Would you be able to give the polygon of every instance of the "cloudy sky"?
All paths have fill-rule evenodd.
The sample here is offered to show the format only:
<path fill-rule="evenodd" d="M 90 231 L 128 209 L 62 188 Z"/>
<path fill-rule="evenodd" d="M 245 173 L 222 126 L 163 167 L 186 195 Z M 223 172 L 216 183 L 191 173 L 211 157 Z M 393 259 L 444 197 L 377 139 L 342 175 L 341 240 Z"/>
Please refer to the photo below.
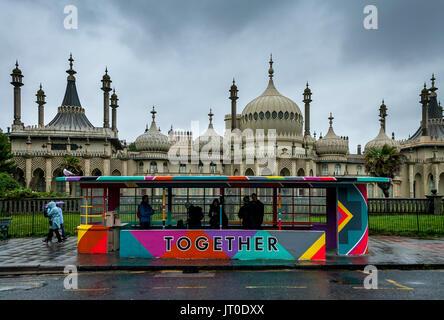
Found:
<path fill-rule="evenodd" d="M 103 124 L 103 99 L 100 81 L 106 65 L 119 97 L 118 126 L 120 139 L 133 142 L 151 120 L 150 108 L 155 105 L 158 112 L 156 121 L 165 134 L 172 124 L 175 129 L 190 129 L 192 120 L 200 120 L 202 132 L 207 125 L 209 108 L 213 108 L 215 129 L 222 135 L 224 126 L 223 117 L 230 112 L 229 87 L 234 76 L 239 89 L 238 114 L 247 103 L 262 93 L 266 86 L 269 54 L 273 53 L 276 86 L 282 94 L 294 100 L 303 112 L 302 93 L 308 80 L 313 93 L 311 129 L 318 134 L 327 132 L 329 111 L 333 113 L 335 133 L 350 138 L 350 151 L 355 154 L 357 144 L 363 145 L 377 135 L 379 129 L 378 108 L 383 98 L 388 108 L 387 132 L 394 131 L 397 139 L 405 139 L 418 128 L 421 115 L 419 94 L 425 80 L 430 87 L 431 74 L 435 72 L 438 88 L 444 76 L 444 44 L 442 37 L 444 1 L 396 1 L 324 0 L 300 1 L 224 0 L 148 1 L 122 0 L 74 1 L 26 1 L 2 0 L 0 7 L 0 91 L 2 113 L 0 127 L 5 131 L 13 122 L 13 87 L 9 84 L 11 71 L 17 58 L 24 76 L 22 91 L 22 121 L 27 125 L 37 125 L 37 108 L 35 94 L 41 81 L 47 97 L 45 108 L 45 124 L 52 119 L 63 99 L 66 82 L 69 52 L 73 54 L 79 97 L 89 119 L 96 127 Z M 365 30 L 363 8 L 370 3 L 378 8 L 378 30 Z M 78 30 L 64 29 L 65 5 L 75 5 L 78 9 Z"/>

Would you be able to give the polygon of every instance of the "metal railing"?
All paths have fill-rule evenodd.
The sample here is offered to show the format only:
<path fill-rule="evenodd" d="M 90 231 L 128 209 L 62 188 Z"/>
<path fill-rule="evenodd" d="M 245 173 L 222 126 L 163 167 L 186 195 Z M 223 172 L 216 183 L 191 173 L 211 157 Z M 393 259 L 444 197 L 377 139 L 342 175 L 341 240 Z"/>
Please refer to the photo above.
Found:
<path fill-rule="evenodd" d="M 444 234 L 444 215 L 433 214 L 432 200 L 428 199 L 388 198 L 368 198 L 369 228 L 370 234 L 392 234 L 415 235 Z M 37 198 L 15 200 L 0 200 L 0 217 L 12 217 L 9 233 L 10 237 L 24 237 L 45 235 L 48 231 L 48 218 L 44 217 L 42 209 L 44 204 L 55 200 L 64 202 L 63 211 L 65 232 L 74 236 L 77 227 L 80 223 L 79 207 L 81 198 Z M 138 195 L 134 197 L 122 197 L 119 209 L 122 221 L 137 224 L 137 206 L 142 197 Z M 173 226 L 179 219 L 186 220 L 186 210 L 184 206 L 188 199 L 183 196 L 173 196 L 172 218 Z M 156 213 L 153 217 L 153 221 L 161 221 L 161 198 L 157 196 L 150 196 L 152 205 Z M 212 195 L 203 200 L 190 202 L 203 207 L 205 216 L 204 223 L 208 223 L 207 213 L 209 204 L 218 195 Z M 236 211 L 240 205 L 232 203 L 226 212 L 232 224 L 239 223 Z M 325 222 L 325 212 L 319 204 L 319 210 L 311 211 L 311 222 Z M 267 199 L 263 199 L 266 204 L 264 222 L 272 222 L 272 214 Z"/>

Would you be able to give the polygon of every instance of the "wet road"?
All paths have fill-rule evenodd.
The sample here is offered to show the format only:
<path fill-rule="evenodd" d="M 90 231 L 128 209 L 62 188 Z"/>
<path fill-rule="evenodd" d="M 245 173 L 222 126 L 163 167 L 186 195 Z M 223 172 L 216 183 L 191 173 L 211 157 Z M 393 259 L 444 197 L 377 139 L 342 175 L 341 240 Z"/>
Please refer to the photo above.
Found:
<path fill-rule="evenodd" d="M 78 274 L 78 289 L 64 290 L 64 274 L 17 276 L 0 276 L 0 300 L 11 299 L 74 299 L 78 300 L 101 299 L 131 299 L 168 300 L 172 299 L 195 300 L 210 300 L 214 299 L 229 300 L 266 300 L 270 299 L 289 300 L 322 299 L 444 299 L 444 270 L 378 270 L 378 289 L 369 290 L 364 288 L 364 278 L 368 275 L 361 271 L 349 271 L 333 270 L 329 271 L 311 270 L 271 270 L 269 271 L 222 271 L 191 273 L 184 273 L 180 271 L 166 271 L 162 272 L 138 271 L 82 272 Z"/>

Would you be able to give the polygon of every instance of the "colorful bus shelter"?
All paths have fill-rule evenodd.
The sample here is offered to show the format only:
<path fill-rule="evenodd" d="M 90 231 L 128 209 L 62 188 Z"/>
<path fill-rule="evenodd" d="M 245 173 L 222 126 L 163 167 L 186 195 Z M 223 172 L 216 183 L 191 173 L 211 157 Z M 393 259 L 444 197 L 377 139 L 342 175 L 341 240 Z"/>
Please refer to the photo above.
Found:
<path fill-rule="evenodd" d="M 78 252 L 83 253 L 107 253 L 118 248 L 121 258 L 172 258 L 195 259 L 268 259 L 299 260 L 325 260 L 326 248 L 332 248 L 339 255 L 353 256 L 368 254 L 368 216 L 366 184 L 372 182 L 390 182 L 390 178 L 359 177 L 236 176 L 70 176 L 57 178 L 57 181 L 78 182 L 82 190 L 81 224 L 78 228 Z M 204 190 L 203 198 L 207 189 L 218 189 L 217 195 L 212 194 L 212 198 L 216 197 L 220 199 L 221 207 L 231 218 L 237 215 L 243 193 L 258 190 L 259 201 L 262 195 L 268 206 L 267 215 L 260 230 L 243 230 L 240 221 L 231 221 L 227 228 L 211 229 L 204 225 L 201 230 L 178 228 L 175 223 L 174 190 L 180 189 L 197 189 Z M 158 224 L 147 230 L 142 230 L 135 225 L 130 224 L 123 227 L 115 221 L 121 209 L 121 200 L 130 189 L 160 190 L 161 204 L 161 217 Z M 238 204 L 232 201 L 238 199 Z M 198 194 L 194 198 L 203 196 Z"/>

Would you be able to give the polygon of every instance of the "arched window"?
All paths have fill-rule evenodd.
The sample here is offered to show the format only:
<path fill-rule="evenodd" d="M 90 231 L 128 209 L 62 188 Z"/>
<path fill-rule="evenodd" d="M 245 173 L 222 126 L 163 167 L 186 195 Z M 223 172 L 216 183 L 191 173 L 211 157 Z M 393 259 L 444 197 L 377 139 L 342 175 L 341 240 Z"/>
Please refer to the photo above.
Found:
<path fill-rule="evenodd" d="M 211 173 L 215 174 L 216 172 L 216 164 L 212 163 L 210 165 L 210 173 Z"/>
<path fill-rule="evenodd" d="M 289 169 L 285 168 L 284 168 L 280 171 L 280 175 L 283 176 L 290 176 L 290 172 Z"/>
<path fill-rule="evenodd" d="M 138 171 L 139 173 L 143 173 L 144 171 L 144 165 L 143 161 L 140 161 L 138 165 Z"/>
<path fill-rule="evenodd" d="M 335 165 L 334 175 L 341 175 L 341 166 L 338 164 Z"/>
<path fill-rule="evenodd" d="M 362 166 L 358 165 L 357 168 L 357 173 L 358 177 L 360 175 L 362 175 Z"/>
<path fill-rule="evenodd" d="M 153 161 L 150 164 L 150 173 L 153 174 L 157 172 L 157 163 Z"/>
<path fill-rule="evenodd" d="M 166 173 L 168 172 L 168 164 L 169 163 L 165 162 L 163 164 L 163 172 Z"/>
<path fill-rule="evenodd" d="M 328 176 L 328 166 L 327 164 L 323 164 L 321 168 L 322 174 L 324 176 Z"/>
<path fill-rule="evenodd" d="M 202 162 L 199 162 L 198 169 L 199 173 L 203 173 L 204 171 L 204 166 Z"/>
<path fill-rule="evenodd" d="M 186 173 L 186 164 L 180 164 L 179 171 L 179 173 Z"/>
<path fill-rule="evenodd" d="M 254 173 L 252 169 L 250 168 L 248 168 L 245 172 L 245 176 L 254 176 Z"/>

